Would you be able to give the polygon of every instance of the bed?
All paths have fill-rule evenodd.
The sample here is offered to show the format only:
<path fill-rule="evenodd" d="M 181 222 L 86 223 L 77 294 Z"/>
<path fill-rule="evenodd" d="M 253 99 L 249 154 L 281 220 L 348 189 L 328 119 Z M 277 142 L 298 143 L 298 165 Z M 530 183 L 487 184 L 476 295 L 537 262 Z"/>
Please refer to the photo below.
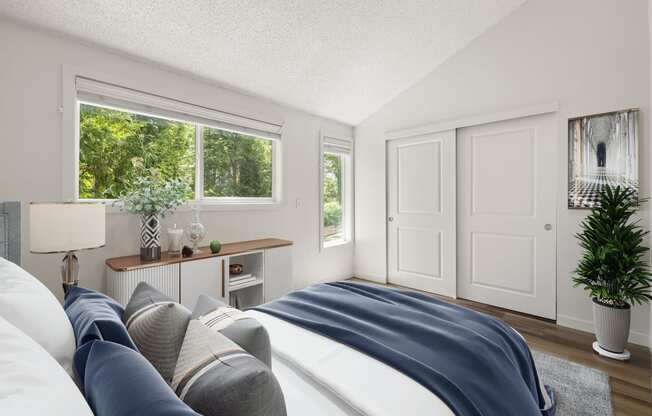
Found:
<path fill-rule="evenodd" d="M 317 285 L 291 294 L 280 300 L 250 310 L 246 313 L 263 324 L 270 336 L 275 371 L 285 391 L 289 414 L 367 415 L 372 416 L 407 414 L 416 416 L 425 415 L 543 414 L 554 415 L 554 393 L 540 382 L 530 351 L 522 336 L 512 328 L 496 319 L 419 293 L 349 282 L 336 282 Z M 332 403 L 334 407 L 322 413 L 309 407 L 315 401 Z"/>
<path fill-rule="evenodd" d="M 240 314 L 264 330 L 271 355 L 269 359 L 241 349 L 236 356 L 246 355 L 273 375 L 282 392 L 283 410 L 272 413 L 292 416 L 487 415 L 554 415 L 554 394 L 540 383 L 528 348 L 520 334 L 496 319 L 416 293 L 346 282 L 338 282 L 313 286 Z M 175 396 L 174 378 L 166 381 L 142 355 L 147 355 L 141 347 L 123 348 L 117 334 L 132 343 L 122 322 L 127 315 L 119 304 L 101 293 L 83 289 L 77 290 L 80 299 L 88 295 L 93 305 L 104 305 L 101 325 L 91 326 L 90 335 L 99 339 L 82 345 L 70 306 L 76 300 L 66 297 L 66 312 L 51 293 L 35 278 L 11 262 L 0 258 L 0 352 L 0 414 L 42 414 L 45 408 L 53 416 L 128 415 L 125 396 L 138 400 L 144 397 L 170 411 L 166 415 L 195 415 L 202 412 Z M 120 367 L 105 360 L 105 373 L 90 374 L 77 364 L 81 356 L 86 361 L 101 347 L 108 351 L 108 357 L 126 356 L 131 362 Z M 125 380 L 139 380 L 137 389 L 124 382 L 124 374 L 116 374 L 117 382 L 109 382 L 106 372 L 124 373 L 133 367 L 145 369 Z M 190 312 L 178 304 L 176 309 L 187 314 L 191 324 L 201 322 L 201 318 L 190 318 Z M 51 406 L 56 397 L 65 397 L 66 406 Z M 167 300 L 146 305 L 173 306 Z M 184 353 L 185 342 L 178 356 L 177 369 Z M 120 412 L 111 410 L 116 403 L 124 406 Z M 158 389 L 154 396 L 147 388 L 150 384 Z M 83 317 L 82 326 L 89 327 L 88 317 Z M 220 395 L 211 394 L 209 399 L 215 401 Z M 118 311 L 114 318 L 106 317 Z"/>

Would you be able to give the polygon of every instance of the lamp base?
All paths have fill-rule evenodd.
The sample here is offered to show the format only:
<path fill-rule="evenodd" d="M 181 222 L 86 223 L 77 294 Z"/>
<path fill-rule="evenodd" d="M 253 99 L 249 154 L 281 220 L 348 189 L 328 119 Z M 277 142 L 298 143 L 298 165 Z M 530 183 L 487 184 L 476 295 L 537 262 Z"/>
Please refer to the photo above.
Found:
<path fill-rule="evenodd" d="M 68 291 L 70 287 L 79 285 L 78 284 L 79 262 L 75 254 L 71 251 L 66 254 L 63 258 L 61 268 L 61 272 L 64 294 Z"/>

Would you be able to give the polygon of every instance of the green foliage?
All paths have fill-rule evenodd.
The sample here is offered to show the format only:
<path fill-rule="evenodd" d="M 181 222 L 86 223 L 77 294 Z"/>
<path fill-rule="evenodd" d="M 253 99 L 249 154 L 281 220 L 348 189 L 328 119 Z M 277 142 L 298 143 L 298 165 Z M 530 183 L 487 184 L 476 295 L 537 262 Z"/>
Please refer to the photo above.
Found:
<path fill-rule="evenodd" d="M 342 212 L 340 203 L 337 201 L 329 201 L 324 204 L 324 226 L 328 227 L 333 226 L 340 226 L 342 222 Z"/>
<path fill-rule="evenodd" d="M 323 191 L 324 205 L 323 218 L 325 238 L 328 241 L 342 237 L 341 233 L 342 229 L 342 178 L 343 172 L 342 157 L 334 154 L 325 153 L 324 156 L 324 178 Z"/>
<path fill-rule="evenodd" d="M 137 177 L 148 176 L 152 170 L 164 181 L 179 180 L 189 185 L 184 195 L 185 199 L 194 199 L 195 161 L 195 125 L 83 104 L 80 107 L 80 157 L 79 194 L 81 199 L 115 199 L 138 186 Z M 203 127 L 204 155 L 204 195 L 208 197 L 272 197 L 272 141 L 232 132 Z"/>
<path fill-rule="evenodd" d="M 342 200 L 342 161 L 341 156 L 327 153 L 324 156 L 324 198 L 325 204 L 329 202 L 336 202 L 340 204 Z"/>
<path fill-rule="evenodd" d="M 608 185 L 600 193 L 598 206 L 592 209 L 591 213 L 582 223 L 582 232 L 576 235 L 584 252 L 573 278 L 575 286 L 582 286 L 599 302 L 618 307 L 625 307 L 631 304 L 643 304 L 650 300 L 651 275 L 645 259 L 649 250 L 644 244 L 644 238 L 648 233 L 639 226 L 637 221 L 631 221 L 640 201 L 635 190 L 618 186 L 614 188 Z"/>
<path fill-rule="evenodd" d="M 204 154 L 204 195 L 208 197 L 272 197 L 272 141 L 227 131 L 209 128 L 203 128 Z"/>
<path fill-rule="evenodd" d="M 131 189 L 120 196 L 121 208 L 129 213 L 147 216 L 152 215 L 165 215 L 184 203 L 188 189 L 187 183 L 180 179 L 165 180 L 162 175 L 152 171 L 150 175 L 135 178 Z"/>
<path fill-rule="evenodd" d="M 195 125 L 83 104 L 80 107 L 80 139 L 79 194 L 81 199 L 115 199 L 136 186 L 136 178 L 148 174 L 144 172 L 154 168 L 165 180 L 178 179 L 188 184 L 194 184 L 195 158 Z M 192 188 L 188 186 L 184 197 L 189 199 L 193 197 Z"/>

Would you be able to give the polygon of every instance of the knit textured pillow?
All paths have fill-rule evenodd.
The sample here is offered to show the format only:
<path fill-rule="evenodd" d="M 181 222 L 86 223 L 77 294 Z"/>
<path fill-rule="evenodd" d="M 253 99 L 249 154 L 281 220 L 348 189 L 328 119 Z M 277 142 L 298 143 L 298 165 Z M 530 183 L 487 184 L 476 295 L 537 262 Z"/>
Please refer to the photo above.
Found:
<path fill-rule="evenodd" d="M 157 370 L 167 382 L 171 381 L 179 353 L 191 315 L 190 311 L 180 304 L 174 301 L 145 282 L 141 282 L 136 288 L 127 305 L 123 317 L 126 326 L 131 337 L 142 354 Z"/>
<path fill-rule="evenodd" d="M 221 333 L 271 368 L 271 348 L 269 336 L 265 328 L 254 318 L 236 309 L 230 307 L 224 303 L 205 295 L 200 295 L 192 315 L 193 319 L 197 319 L 210 328 Z"/>
<path fill-rule="evenodd" d="M 171 385 L 173 389 L 181 399 L 195 411 L 205 416 L 286 416 L 286 409 L 283 394 L 279 384 L 269 367 L 265 365 L 222 334 L 207 327 L 198 320 L 191 320 L 188 326 Z"/>

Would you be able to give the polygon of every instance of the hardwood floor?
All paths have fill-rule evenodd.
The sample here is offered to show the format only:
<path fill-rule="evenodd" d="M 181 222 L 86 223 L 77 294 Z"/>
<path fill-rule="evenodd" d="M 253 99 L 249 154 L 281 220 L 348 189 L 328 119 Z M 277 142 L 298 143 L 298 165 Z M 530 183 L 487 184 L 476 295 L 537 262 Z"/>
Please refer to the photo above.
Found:
<path fill-rule="evenodd" d="M 604 358 L 593 352 L 591 345 L 595 339 L 593 334 L 556 325 L 555 322 L 488 305 L 462 299 L 453 299 L 441 296 L 431 295 L 443 300 L 470 308 L 496 317 L 504 321 L 523 334 L 531 348 L 552 355 L 590 367 L 608 373 L 612 392 L 612 401 L 615 416 L 652 416 L 652 385 L 651 354 L 648 348 L 632 344 L 628 346 L 632 356 L 631 360 L 622 362 Z M 360 279 L 351 279 L 358 282 L 371 283 Z"/>

